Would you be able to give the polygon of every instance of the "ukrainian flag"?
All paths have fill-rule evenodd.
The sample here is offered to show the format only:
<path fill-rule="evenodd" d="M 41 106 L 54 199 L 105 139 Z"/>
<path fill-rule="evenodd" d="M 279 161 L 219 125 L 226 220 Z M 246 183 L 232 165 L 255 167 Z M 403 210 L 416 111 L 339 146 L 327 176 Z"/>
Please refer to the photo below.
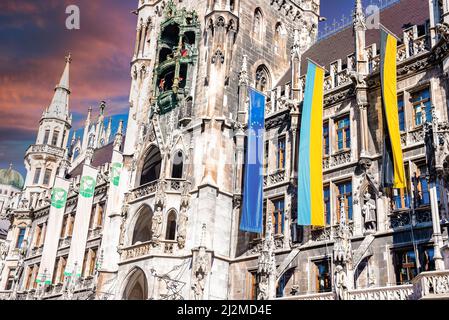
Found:
<path fill-rule="evenodd" d="M 384 187 L 392 187 L 398 189 L 406 188 L 405 173 L 400 133 L 398 109 L 397 92 L 397 40 L 393 35 L 381 29 L 381 71 L 382 97 L 384 113 L 388 131 L 385 137 L 383 172 L 383 183 Z"/>
<path fill-rule="evenodd" d="M 298 173 L 298 225 L 311 226 L 325 226 L 324 213 L 323 172 L 322 164 L 323 158 L 323 96 L 324 78 L 325 70 L 309 60 L 306 81 L 305 93 L 302 112 L 302 118 L 300 136 L 300 141 Z"/>

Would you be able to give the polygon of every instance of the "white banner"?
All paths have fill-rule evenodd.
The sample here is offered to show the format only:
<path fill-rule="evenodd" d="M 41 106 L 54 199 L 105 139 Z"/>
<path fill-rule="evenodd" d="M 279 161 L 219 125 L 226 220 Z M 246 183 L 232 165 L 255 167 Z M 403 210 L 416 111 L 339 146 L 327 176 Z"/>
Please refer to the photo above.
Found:
<path fill-rule="evenodd" d="M 78 277 L 81 276 L 86 245 L 93 202 L 98 172 L 99 171 L 87 165 L 84 165 L 82 177 L 80 183 L 80 187 L 77 206 L 72 238 L 65 275 L 70 276 L 74 275 Z"/>
<path fill-rule="evenodd" d="M 119 246 L 121 218 L 121 209 L 124 196 L 124 192 L 121 191 L 126 182 L 123 176 L 123 155 L 114 149 L 112 157 L 112 162 L 110 172 L 110 180 L 106 208 L 106 213 L 103 237 L 102 242 L 102 253 L 105 257 L 101 269 L 109 271 L 116 271 L 118 266 L 119 255 L 116 248 Z"/>
<path fill-rule="evenodd" d="M 38 283 L 44 282 L 49 285 L 52 284 L 53 275 L 55 263 L 60 237 L 63 220 L 70 184 L 70 182 L 59 177 L 56 177 L 55 183 L 51 195 L 51 205 L 49 213 L 49 218 L 47 223 L 46 232 L 42 256 L 38 275 L 36 281 Z"/>

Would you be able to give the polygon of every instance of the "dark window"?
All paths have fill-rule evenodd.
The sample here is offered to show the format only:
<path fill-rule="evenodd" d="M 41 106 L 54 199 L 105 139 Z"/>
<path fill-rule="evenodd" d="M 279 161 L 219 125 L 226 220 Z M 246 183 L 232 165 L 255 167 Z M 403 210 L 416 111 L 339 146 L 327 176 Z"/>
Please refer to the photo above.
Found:
<path fill-rule="evenodd" d="M 171 211 L 168 216 L 167 220 L 166 235 L 166 240 L 175 240 L 176 234 L 176 213 L 173 211 Z"/>
<path fill-rule="evenodd" d="M 35 185 L 39 183 L 41 172 L 41 168 L 36 168 L 33 181 L 33 185 L 34 183 Z"/>
<path fill-rule="evenodd" d="M 400 250 L 395 252 L 395 267 L 397 283 L 398 285 L 410 283 L 413 279 L 418 273 L 416 262 L 416 255 L 414 249 L 408 249 L 404 250 Z"/>
<path fill-rule="evenodd" d="M 325 259 L 325 260 L 315 262 L 316 274 L 316 291 L 319 293 L 328 292 L 332 291 L 332 287 L 331 272 L 330 260 L 329 259 Z"/>
<path fill-rule="evenodd" d="M 5 290 L 12 290 L 12 286 L 13 288 L 15 270 L 16 269 L 13 268 L 9 269 L 7 281 L 6 285 Z"/>
<path fill-rule="evenodd" d="M 346 116 L 337 121 L 337 145 L 338 151 L 348 149 L 350 148 L 351 144 L 350 127 L 350 123 L 349 116 Z"/>
<path fill-rule="evenodd" d="M 343 195 L 344 199 L 344 210 L 346 214 L 347 221 L 352 220 L 353 214 L 352 187 L 352 182 L 350 181 L 348 182 L 341 183 L 337 185 L 338 192 L 337 199 L 337 211 L 338 221 L 340 221 L 340 206 L 341 198 Z"/>
<path fill-rule="evenodd" d="M 180 151 L 176 153 L 173 160 L 172 177 L 172 178 L 177 179 L 182 179 L 183 175 L 183 160 L 184 156 L 182 152 Z"/>
<path fill-rule="evenodd" d="M 323 152 L 324 156 L 328 156 L 330 151 L 329 144 L 329 124 L 327 123 L 325 123 L 323 127 Z"/>
<path fill-rule="evenodd" d="M 405 124 L 405 108 L 403 95 L 398 98 L 398 109 L 399 123 L 400 131 L 402 131 L 402 132 L 406 131 Z"/>
<path fill-rule="evenodd" d="M 284 199 L 273 200 L 274 211 L 273 214 L 273 220 L 274 234 L 283 234 L 284 226 Z"/>
<path fill-rule="evenodd" d="M 287 284 L 290 280 L 294 273 L 294 269 L 290 269 L 282 275 L 277 285 L 276 292 L 276 297 L 279 298 L 284 297 L 284 291 Z"/>
<path fill-rule="evenodd" d="M 331 203 L 330 192 L 330 187 L 328 186 L 324 188 L 324 205 L 326 221 L 326 225 L 330 225 L 331 223 L 331 211 L 330 207 Z"/>
<path fill-rule="evenodd" d="M 50 132 L 50 130 L 45 130 L 44 138 L 43 140 L 43 144 L 48 144 L 49 140 Z"/>
<path fill-rule="evenodd" d="M 256 272 L 251 272 L 250 275 L 250 300 L 257 300 L 258 296 L 258 277 Z"/>
<path fill-rule="evenodd" d="M 49 185 L 52 172 L 52 170 L 50 169 L 46 169 L 45 172 L 43 183 L 43 185 L 47 186 Z"/>
<path fill-rule="evenodd" d="M 22 245 L 24 240 L 26 229 L 26 228 L 22 227 L 24 228 L 19 228 L 19 230 L 17 239 L 16 248 L 21 248 Z"/>
<path fill-rule="evenodd" d="M 147 242 L 151 240 L 152 240 L 152 222 L 153 214 L 149 208 L 145 207 L 139 212 L 139 217 L 136 223 L 134 228 L 132 244 L 134 245 L 138 242 Z"/>
<path fill-rule="evenodd" d="M 432 120 L 431 101 L 429 88 L 428 88 L 412 94 L 411 100 L 413 105 L 414 115 L 414 120 L 415 126 L 422 125 L 424 121 L 423 116 L 423 110 L 426 115 L 426 121 L 431 122 Z"/>
<path fill-rule="evenodd" d="M 286 149 L 286 144 L 285 137 L 281 137 L 278 141 L 277 158 L 277 169 L 280 170 L 281 170 L 285 169 L 285 165 Z"/>
<path fill-rule="evenodd" d="M 57 130 L 55 130 L 53 134 L 52 140 L 52 144 L 53 146 L 57 146 L 58 145 L 59 131 Z"/>
<path fill-rule="evenodd" d="M 418 167 L 417 173 L 416 171 L 413 180 L 415 192 L 415 196 L 416 206 L 425 206 L 430 205 L 430 197 L 429 186 L 426 175 L 427 171 L 426 165 L 423 165 Z M 439 194 L 438 189 L 437 187 L 437 194 Z M 438 183 L 437 186 L 438 188 Z"/>
<path fill-rule="evenodd" d="M 146 157 L 144 163 L 141 175 L 140 185 L 142 185 L 158 180 L 160 176 L 162 158 L 160 152 L 158 148 L 152 148 Z"/>

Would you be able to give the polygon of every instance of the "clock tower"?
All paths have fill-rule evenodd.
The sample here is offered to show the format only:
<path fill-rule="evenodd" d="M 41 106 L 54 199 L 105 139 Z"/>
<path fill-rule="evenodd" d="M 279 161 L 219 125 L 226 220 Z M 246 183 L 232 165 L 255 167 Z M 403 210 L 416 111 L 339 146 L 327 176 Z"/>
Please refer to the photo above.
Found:
<path fill-rule="evenodd" d="M 35 144 L 30 146 L 25 155 L 25 166 L 27 170 L 27 175 L 25 183 L 25 190 L 26 196 L 30 201 L 31 206 L 44 194 L 50 190 L 53 185 L 55 178 L 62 163 L 66 156 L 67 144 L 71 127 L 72 117 L 69 113 L 69 97 L 70 93 L 69 82 L 69 75 L 71 60 L 71 55 L 66 57 L 66 63 L 65 68 L 58 85 L 55 87 L 53 99 L 50 104 L 43 113 L 39 124 L 39 128 Z"/>

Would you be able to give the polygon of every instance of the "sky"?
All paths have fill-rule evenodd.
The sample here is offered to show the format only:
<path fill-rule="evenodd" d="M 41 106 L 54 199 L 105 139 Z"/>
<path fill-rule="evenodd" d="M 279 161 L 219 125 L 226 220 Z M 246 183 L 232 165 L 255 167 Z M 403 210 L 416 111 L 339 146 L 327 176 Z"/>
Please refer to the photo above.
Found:
<path fill-rule="evenodd" d="M 135 41 L 136 17 L 132 12 L 137 7 L 137 0 L 0 0 L 0 168 L 7 168 L 11 162 L 15 169 L 25 175 L 23 160 L 27 148 L 35 142 L 38 125 L 42 113 L 51 101 L 55 86 L 59 80 L 64 68 L 66 55 L 71 52 L 73 60 L 71 66 L 70 83 L 71 91 L 70 110 L 73 115 L 72 127 L 76 130 L 82 129 L 89 105 L 93 107 L 95 117 L 98 112 L 99 101 L 107 101 L 106 115 L 113 116 L 113 128 L 117 127 L 120 120 L 127 120 L 127 115 L 130 85 L 130 62 Z M 322 14 L 330 21 L 341 18 L 342 14 L 350 16 L 353 6 L 354 0 L 321 0 Z M 81 25 L 79 30 L 68 30 L 64 24 L 67 18 L 66 7 L 75 4 L 80 8 Z"/>

